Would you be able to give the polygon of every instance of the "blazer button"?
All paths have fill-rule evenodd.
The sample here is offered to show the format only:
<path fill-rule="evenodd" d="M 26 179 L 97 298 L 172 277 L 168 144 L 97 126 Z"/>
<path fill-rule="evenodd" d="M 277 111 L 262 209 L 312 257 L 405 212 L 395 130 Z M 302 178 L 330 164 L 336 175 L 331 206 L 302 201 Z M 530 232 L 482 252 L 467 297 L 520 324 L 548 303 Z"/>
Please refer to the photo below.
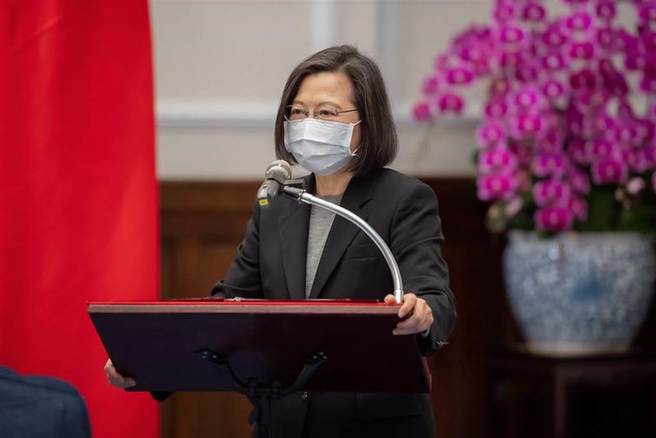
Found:
<path fill-rule="evenodd" d="M 309 396 L 308 392 L 306 391 L 304 392 L 302 392 L 301 397 L 302 400 L 304 401 L 308 400 Z"/>

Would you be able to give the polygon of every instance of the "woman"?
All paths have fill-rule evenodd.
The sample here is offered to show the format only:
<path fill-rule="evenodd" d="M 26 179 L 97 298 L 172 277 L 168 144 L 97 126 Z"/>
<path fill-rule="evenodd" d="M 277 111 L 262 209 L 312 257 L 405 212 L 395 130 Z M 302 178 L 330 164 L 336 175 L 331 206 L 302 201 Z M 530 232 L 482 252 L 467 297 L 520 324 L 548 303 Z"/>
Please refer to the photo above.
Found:
<path fill-rule="evenodd" d="M 382 77 L 375 63 L 350 46 L 339 46 L 326 49 L 311 56 L 295 68 L 285 86 L 275 124 L 275 143 L 277 157 L 300 165 L 312 173 L 304 179 L 305 187 L 314 194 L 349 209 L 367 221 L 388 243 L 399 265 L 407 292 L 399 312 L 401 319 L 392 333 L 417 336 L 422 353 L 430 354 L 443 345 L 453 328 L 456 317 L 453 295 L 449 289 L 447 265 L 441 256 L 442 234 L 435 195 L 429 187 L 415 179 L 385 168 L 396 156 L 397 138 Z M 213 288 L 213 295 L 232 297 L 299 299 L 332 298 L 384 299 L 388 303 L 394 303 L 393 295 L 381 293 L 393 289 L 392 279 L 382 256 L 374 244 L 353 225 L 322 210 L 279 197 L 267 207 L 255 206 L 239 251 L 225 278 Z M 293 395 L 274 402 L 271 415 L 273 437 L 432 437 L 436 433 L 429 394 L 355 393 L 314 392 Z M 108 360 L 106 369 L 110 382 L 121 388 L 135 383 L 119 375 Z"/>

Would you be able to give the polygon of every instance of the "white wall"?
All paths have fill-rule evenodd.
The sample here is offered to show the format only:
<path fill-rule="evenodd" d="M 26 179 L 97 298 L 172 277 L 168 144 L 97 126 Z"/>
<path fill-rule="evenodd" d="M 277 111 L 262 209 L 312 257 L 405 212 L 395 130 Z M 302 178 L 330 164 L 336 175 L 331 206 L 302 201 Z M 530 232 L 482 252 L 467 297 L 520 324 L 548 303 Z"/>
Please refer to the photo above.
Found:
<path fill-rule="evenodd" d="M 427 126 L 415 124 L 409 117 L 410 104 L 418 97 L 421 79 L 431 70 L 435 55 L 447 46 L 449 38 L 472 22 L 486 22 L 491 0 L 372 1 L 174 0 L 151 0 L 155 62 L 158 129 L 158 174 L 161 179 L 258 179 L 266 164 L 273 159 L 272 122 L 283 85 L 291 69 L 305 57 L 317 50 L 338 43 L 354 44 L 378 62 L 386 79 L 396 117 L 400 140 L 400 153 L 393 167 L 405 172 L 418 175 L 473 175 L 472 156 L 474 119 L 439 124 L 428 137 L 424 155 L 418 149 Z"/>

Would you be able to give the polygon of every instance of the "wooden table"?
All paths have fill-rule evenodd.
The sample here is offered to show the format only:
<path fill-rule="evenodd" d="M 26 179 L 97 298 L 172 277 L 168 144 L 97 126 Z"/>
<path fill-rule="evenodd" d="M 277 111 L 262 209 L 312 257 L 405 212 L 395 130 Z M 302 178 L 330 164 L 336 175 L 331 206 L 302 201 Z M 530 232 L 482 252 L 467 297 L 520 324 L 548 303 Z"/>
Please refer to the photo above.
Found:
<path fill-rule="evenodd" d="M 514 347 L 497 352 L 493 358 L 490 377 L 492 406 L 492 436 L 508 438 L 519 437 L 579 438 L 594 437 L 656 437 L 656 352 L 632 351 L 619 355 L 592 356 L 577 358 L 552 358 L 535 356 L 520 347 Z"/>

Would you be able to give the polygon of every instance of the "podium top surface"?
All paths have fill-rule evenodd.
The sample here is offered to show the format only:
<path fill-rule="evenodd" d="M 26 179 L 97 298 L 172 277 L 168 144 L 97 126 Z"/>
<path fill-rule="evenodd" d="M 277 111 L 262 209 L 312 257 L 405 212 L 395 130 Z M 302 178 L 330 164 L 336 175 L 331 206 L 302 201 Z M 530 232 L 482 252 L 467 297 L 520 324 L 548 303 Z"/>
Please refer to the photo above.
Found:
<path fill-rule="evenodd" d="M 208 349 L 227 359 L 242 381 L 277 382 L 283 386 L 291 384 L 309 358 L 320 353 L 328 357 L 306 385 L 306 390 L 346 391 L 427 392 L 429 388 L 428 368 L 418 349 L 416 336 L 395 336 L 391 332 L 399 321 L 398 314 L 399 305 L 371 301 L 337 300 L 280 301 L 260 300 L 193 299 L 189 300 L 96 302 L 89 303 L 88 312 L 113 363 L 122 374 L 135 378 L 137 385 L 134 390 L 161 391 L 232 391 L 236 389 L 225 372 L 200 357 L 199 352 Z"/>
<path fill-rule="evenodd" d="M 98 313 L 274 313 L 337 314 L 368 314 L 393 315 L 398 314 L 399 304 L 388 304 L 376 301 L 368 300 L 277 300 L 251 299 L 192 299 L 186 300 L 129 301 L 90 302 L 88 308 L 89 314 Z"/>

